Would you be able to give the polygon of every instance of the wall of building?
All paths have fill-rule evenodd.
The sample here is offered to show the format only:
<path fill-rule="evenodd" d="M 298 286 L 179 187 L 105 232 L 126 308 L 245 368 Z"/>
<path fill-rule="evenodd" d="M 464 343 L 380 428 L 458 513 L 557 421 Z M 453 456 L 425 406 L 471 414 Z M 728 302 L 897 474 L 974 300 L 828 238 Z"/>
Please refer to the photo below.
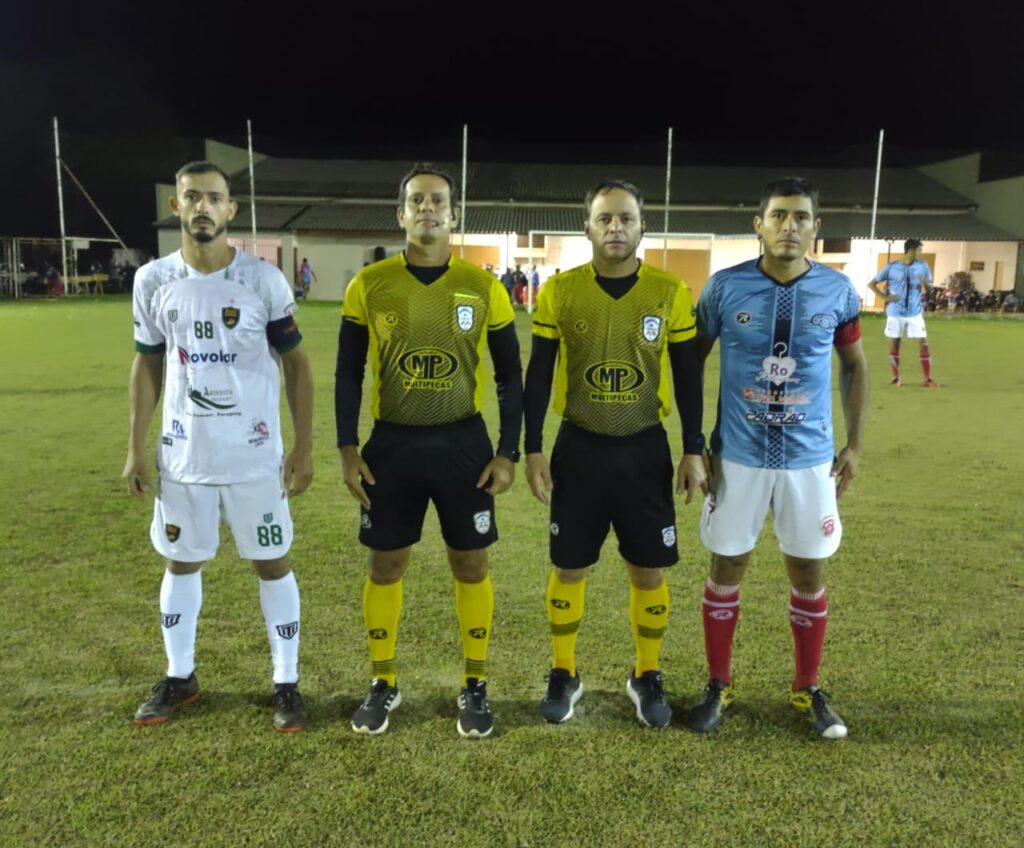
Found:
<path fill-rule="evenodd" d="M 372 262 L 374 246 L 384 246 L 390 256 L 404 247 L 404 238 L 400 232 L 386 238 L 369 238 L 358 236 L 342 236 L 331 233 L 300 233 L 294 233 L 294 246 L 300 264 L 303 257 L 308 258 L 317 277 L 317 282 L 310 291 L 310 300 L 341 301 L 349 282 L 367 262 Z"/>

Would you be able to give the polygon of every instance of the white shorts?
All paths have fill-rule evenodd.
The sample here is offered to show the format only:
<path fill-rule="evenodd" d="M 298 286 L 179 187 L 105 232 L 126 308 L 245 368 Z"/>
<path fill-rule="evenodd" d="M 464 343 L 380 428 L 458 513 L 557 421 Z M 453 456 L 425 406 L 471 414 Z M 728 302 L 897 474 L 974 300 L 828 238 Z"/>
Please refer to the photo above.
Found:
<path fill-rule="evenodd" d="M 705 498 L 700 529 L 702 543 L 714 553 L 724 556 L 738 556 L 754 549 L 769 508 L 773 511 L 775 533 L 784 554 L 805 559 L 826 559 L 835 553 L 841 541 L 842 529 L 837 507 L 835 478 L 830 476 L 831 463 L 795 470 L 754 468 L 714 457 L 713 492 Z"/>
<path fill-rule="evenodd" d="M 183 484 L 162 479 L 154 505 L 154 515 L 150 530 L 150 538 L 156 550 L 166 558 L 182 562 L 201 562 L 214 558 L 219 545 L 219 529 L 222 506 L 225 520 L 232 532 L 238 553 L 242 558 L 254 560 L 270 560 L 282 557 L 288 553 L 293 539 L 293 527 L 286 494 L 279 479 L 270 478 L 252 482 L 224 485 Z"/>
<path fill-rule="evenodd" d="M 904 334 L 908 338 L 926 338 L 927 335 L 923 313 L 910 317 L 887 316 L 884 334 L 887 338 L 900 339 Z"/>

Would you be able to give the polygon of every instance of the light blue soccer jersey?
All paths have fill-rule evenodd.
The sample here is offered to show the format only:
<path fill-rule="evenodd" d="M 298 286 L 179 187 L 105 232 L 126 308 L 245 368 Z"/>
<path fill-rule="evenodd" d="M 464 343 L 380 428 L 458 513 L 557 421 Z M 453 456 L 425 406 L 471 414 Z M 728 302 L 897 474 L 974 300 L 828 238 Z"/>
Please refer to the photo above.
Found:
<path fill-rule="evenodd" d="M 851 343 L 859 338 L 859 298 L 848 277 L 826 266 L 811 262 L 809 271 L 786 286 L 775 281 L 761 271 L 757 259 L 715 273 L 701 294 L 697 309 L 698 332 L 720 342 L 721 370 L 717 421 L 711 438 L 711 450 L 725 459 L 751 467 L 794 469 L 816 466 L 834 458 L 831 380 L 833 344 Z"/>
<path fill-rule="evenodd" d="M 932 276 L 929 266 L 923 260 L 917 260 L 909 265 L 905 264 L 899 259 L 886 265 L 874 279 L 874 282 L 885 283 L 889 294 L 897 296 L 900 300 L 886 304 L 886 312 L 888 316 L 899 317 L 911 317 L 921 314 L 922 310 L 921 286 L 932 284 Z"/>

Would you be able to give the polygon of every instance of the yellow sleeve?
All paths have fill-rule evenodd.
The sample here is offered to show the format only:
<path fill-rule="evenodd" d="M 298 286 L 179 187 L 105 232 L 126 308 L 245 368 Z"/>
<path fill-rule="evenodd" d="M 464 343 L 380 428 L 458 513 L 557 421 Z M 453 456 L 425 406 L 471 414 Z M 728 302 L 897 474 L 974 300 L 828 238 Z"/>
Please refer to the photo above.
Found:
<path fill-rule="evenodd" d="M 500 329 L 514 321 L 514 313 L 506 290 L 499 280 L 494 278 L 491 286 L 487 330 L 492 332 Z"/>
<path fill-rule="evenodd" d="M 696 311 L 689 288 L 680 281 L 669 319 L 669 339 L 670 343 L 682 342 L 694 338 L 696 334 Z"/>
<path fill-rule="evenodd" d="M 365 297 L 365 287 L 362 273 L 358 273 L 349 284 L 345 292 L 342 307 L 342 317 L 364 326 L 368 325 Z"/>
<path fill-rule="evenodd" d="M 532 329 L 533 334 L 545 338 L 556 340 L 560 338 L 560 332 L 558 328 L 556 315 L 557 309 L 557 293 L 556 288 L 558 284 L 555 280 L 549 280 L 538 292 L 536 309 L 533 316 Z"/>

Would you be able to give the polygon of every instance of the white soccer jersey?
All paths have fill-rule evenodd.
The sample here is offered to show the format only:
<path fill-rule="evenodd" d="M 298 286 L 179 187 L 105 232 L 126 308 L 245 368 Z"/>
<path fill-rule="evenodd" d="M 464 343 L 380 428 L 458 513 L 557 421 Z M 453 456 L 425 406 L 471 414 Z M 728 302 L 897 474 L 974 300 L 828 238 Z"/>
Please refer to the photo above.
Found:
<path fill-rule="evenodd" d="M 268 323 L 287 319 L 291 329 L 285 343 L 275 343 L 282 353 L 295 346 L 301 338 L 290 317 L 295 308 L 292 290 L 278 268 L 236 249 L 234 260 L 226 268 L 207 276 L 187 265 L 179 251 L 144 265 L 136 273 L 133 297 L 134 336 L 137 350 L 147 353 L 166 352 L 163 397 L 163 428 L 156 457 L 162 478 L 182 483 L 231 484 L 278 476 L 283 455 L 279 410 L 280 384 L 279 362 L 268 341 Z"/>

